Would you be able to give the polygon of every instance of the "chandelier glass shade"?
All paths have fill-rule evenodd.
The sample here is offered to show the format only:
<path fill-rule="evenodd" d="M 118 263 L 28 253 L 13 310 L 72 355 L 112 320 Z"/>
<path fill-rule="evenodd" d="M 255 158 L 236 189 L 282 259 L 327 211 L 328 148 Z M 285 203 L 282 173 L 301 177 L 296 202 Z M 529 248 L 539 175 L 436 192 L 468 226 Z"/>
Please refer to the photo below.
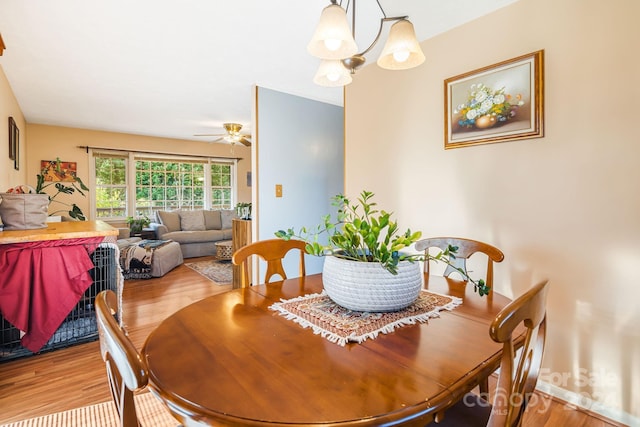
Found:
<path fill-rule="evenodd" d="M 378 34 L 370 45 L 366 49 L 359 53 L 354 37 L 355 31 L 355 16 L 356 0 L 350 0 L 348 4 L 354 4 L 351 9 L 352 23 L 350 29 L 347 17 L 347 11 L 337 4 L 337 0 L 331 0 L 331 4 L 323 9 L 319 23 L 313 36 L 307 47 L 309 53 L 322 60 L 319 68 L 314 77 L 314 83 L 324 86 L 343 86 L 352 82 L 351 75 L 366 62 L 365 54 L 369 52 L 379 40 L 382 33 L 384 23 L 388 21 L 394 22 L 390 29 L 388 38 L 377 62 L 380 67 L 389 70 L 403 70 L 413 68 L 423 63 L 425 58 L 415 34 L 413 24 L 409 21 L 407 16 L 387 17 L 378 0 L 376 2 L 382 14 Z"/>
<path fill-rule="evenodd" d="M 307 47 L 309 53 L 318 58 L 332 60 L 342 59 L 357 53 L 357 46 L 349 26 L 345 10 L 337 4 L 331 4 L 323 9 L 320 20 L 313 37 Z"/>
<path fill-rule="evenodd" d="M 339 59 L 332 60 L 328 60 L 322 60 L 314 78 L 314 83 L 323 86 L 332 87 L 343 86 L 352 82 L 352 78 L 351 74 Z"/>
<path fill-rule="evenodd" d="M 392 25 L 387 41 L 376 63 L 382 68 L 392 70 L 403 70 L 413 68 L 421 64 L 425 61 L 425 57 L 416 38 L 414 28 L 412 23 L 405 19 L 401 19 Z"/>

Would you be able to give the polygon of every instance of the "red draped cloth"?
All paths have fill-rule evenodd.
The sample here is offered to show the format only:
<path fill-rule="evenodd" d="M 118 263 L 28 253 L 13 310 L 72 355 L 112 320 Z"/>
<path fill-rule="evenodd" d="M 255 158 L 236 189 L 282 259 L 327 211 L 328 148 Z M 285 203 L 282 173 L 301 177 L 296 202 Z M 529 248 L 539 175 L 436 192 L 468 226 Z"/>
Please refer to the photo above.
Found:
<path fill-rule="evenodd" d="M 104 238 L 91 238 L 52 240 L 0 245 L 0 312 L 6 320 L 25 333 L 21 340 L 21 344 L 32 352 L 38 352 L 48 341 L 80 299 L 85 291 L 93 283 L 89 272 L 94 266 L 89 256 L 88 248 L 92 251 Z"/>

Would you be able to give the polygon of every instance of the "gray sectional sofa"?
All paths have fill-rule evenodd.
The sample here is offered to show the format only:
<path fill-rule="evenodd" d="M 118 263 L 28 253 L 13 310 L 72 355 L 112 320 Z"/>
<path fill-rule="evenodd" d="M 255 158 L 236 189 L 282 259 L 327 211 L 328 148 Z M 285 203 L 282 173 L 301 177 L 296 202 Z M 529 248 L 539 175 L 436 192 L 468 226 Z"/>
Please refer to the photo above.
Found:
<path fill-rule="evenodd" d="M 216 255 L 216 242 L 232 239 L 232 219 L 237 216 L 235 210 L 201 210 L 156 211 L 156 221 L 149 224 L 155 231 L 157 239 L 165 240 L 170 239 L 179 243 L 184 258 Z"/>

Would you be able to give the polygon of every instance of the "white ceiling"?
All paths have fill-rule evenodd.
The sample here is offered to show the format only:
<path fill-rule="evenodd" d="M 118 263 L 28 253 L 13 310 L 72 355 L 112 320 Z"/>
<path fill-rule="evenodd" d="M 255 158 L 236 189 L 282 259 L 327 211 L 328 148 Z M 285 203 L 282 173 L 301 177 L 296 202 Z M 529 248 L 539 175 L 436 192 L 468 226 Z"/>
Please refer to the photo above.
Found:
<path fill-rule="evenodd" d="M 315 86 L 311 80 L 320 61 L 307 53 L 306 46 L 328 0 L 237 0 L 233 1 L 195 0 L 0 0 L 0 33 L 7 47 L 0 61 L 27 122 L 175 138 L 208 141 L 212 139 L 192 136 L 199 133 L 219 133 L 223 122 L 237 122 L 250 127 L 252 106 L 251 87 L 255 85 L 342 106 L 342 89 Z M 424 40 L 516 1 L 508 0 L 379 0 L 388 16 L 407 15 L 414 24 L 419 41 Z M 357 3 L 356 40 L 361 51 L 372 41 L 378 29 L 380 15 L 374 0 L 361 0 Z M 368 64 L 375 64 L 376 50 L 368 55 Z M 429 58 L 428 53 L 423 67 L 443 58 Z M 380 51 L 384 38 L 376 47 Z"/>

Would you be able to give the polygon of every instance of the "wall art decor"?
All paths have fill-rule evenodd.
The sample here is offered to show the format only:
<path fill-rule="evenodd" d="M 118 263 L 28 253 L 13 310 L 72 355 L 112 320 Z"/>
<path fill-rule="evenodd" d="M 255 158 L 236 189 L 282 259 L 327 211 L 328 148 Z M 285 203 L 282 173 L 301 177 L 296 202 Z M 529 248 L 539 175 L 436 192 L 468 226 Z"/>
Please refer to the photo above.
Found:
<path fill-rule="evenodd" d="M 77 174 L 77 162 L 70 162 L 54 160 L 51 161 L 47 160 L 41 160 L 41 173 L 44 177 L 44 181 L 56 181 L 75 182 Z"/>
<path fill-rule="evenodd" d="M 19 170 L 20 161 L 19 156 L 19 130 L 15 121 L 13 117 L 9 117 L 9 124 L 8 128 L 9 134 L 9 158 L 14 160 L 14 169 Z"/>
<path fill-rule="evenodd" d="M 473 145 L 543 137 L 543 86 L 544 50 L 534 52 L 446 79 L 444 83 L 445 97 L 445 149 L 457 148 Z"/>
<path fill-rule="evenodd" d="M 14 168 L 15 170 L 19 170 L 20 162 L 20 149 L 19 134 L 19 130 L 16 125 L 14 132 Z"/>
<path fill-rule="evenodd" d="M 14 160 L 15 158 L 16 142 L 15 142 L 17 126 L 13 117 L 9 117 L 8 120 L 8 141 L 9 159 Z"/>

